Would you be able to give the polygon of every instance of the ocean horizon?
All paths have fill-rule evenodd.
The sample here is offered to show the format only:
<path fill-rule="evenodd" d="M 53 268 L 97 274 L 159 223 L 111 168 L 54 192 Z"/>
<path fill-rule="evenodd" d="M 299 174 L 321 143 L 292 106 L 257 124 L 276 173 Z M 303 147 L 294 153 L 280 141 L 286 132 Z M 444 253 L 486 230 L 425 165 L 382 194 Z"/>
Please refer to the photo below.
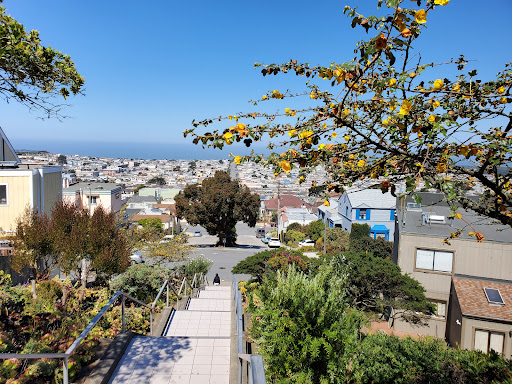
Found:
<path fill-rule="evenodd" d="M 11 142 L 16 151 L 45 151 L 56 154 L 114 158 L 137 159 L 149 160 L 154 159 L 183 160 L 203 160 L 228 159 L 231 152 L 235 155 L 249 155 L 251 148 L 260 153 L 268 154 L 270 152 L 262 145 L 249 148 L 242 145 L 237 145 L 225 146 L 222 150 L 211 148 L 204 149 L 199 145 L 195 145 L 191 143 L 152 143 L 142 142 L 138 143 L 128 142 L 107 142 L 65 141 L 51 140 L 51 141 L 24 139 L 11 140 Z"/>

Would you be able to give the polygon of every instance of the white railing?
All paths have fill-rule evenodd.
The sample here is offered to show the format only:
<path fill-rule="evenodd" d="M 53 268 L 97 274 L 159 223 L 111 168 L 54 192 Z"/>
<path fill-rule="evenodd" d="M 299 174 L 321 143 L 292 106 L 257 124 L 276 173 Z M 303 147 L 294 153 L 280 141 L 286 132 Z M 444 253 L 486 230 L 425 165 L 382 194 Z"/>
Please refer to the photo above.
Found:
<path fill-rule="evenodd" d="M 242 384 L 243 381 L 249 384 L 266 384 L 266 382 L 263 359 L 261 355 L 251 354 L 247 354 L 244 347 L 244 327 L 242 301 L 241 291 L 238 289 L 238 285 L 235 276 L 233 276 L 233 283 L 234 299 L 236 319 L 237 343 L 238 356 L 239 360 L 238 369 L 238 383 Z M 245 370 L 247 376 L 243 375 Z"/>
<path fill-rule="evenodd" d="M 122 332 L 126 332 L 125 325 L 125 304 L 126 298 L 149 309 L 150 311 L 150 335 L 153 336 L 153 312 L 159 299 L 166 287 L 167 289 L 166 306 L 169 307 L 169 288 L 173 290 L 177 298 L 176 305 L 178 310 L 178 302 L 182 293 L 187 293 L 187 281 L 185 276 L 177 293 L 166 279 L 151 306 L 121 291 L 117 291 L 108 302 L 91 321 L 67 350 L 63 353 L 36 353 L 32 354 L 18 353 L 0 353 L 0 359 L 40 359 L 44 358 L 53 359 L 63 359 L 63 384 L 69 384 L 68 360 L 73 354 L 77 348 L 107 311 L 117 300 L 121 295 L 122 299 L 122 308 L 121 312 L 122 322 Z M 194 289 L 196 284 L 199 286 L 202 282 L 207 282 L 206 277 L 202 272 L 199 277 L 195 273 L 191 289 Z"/>

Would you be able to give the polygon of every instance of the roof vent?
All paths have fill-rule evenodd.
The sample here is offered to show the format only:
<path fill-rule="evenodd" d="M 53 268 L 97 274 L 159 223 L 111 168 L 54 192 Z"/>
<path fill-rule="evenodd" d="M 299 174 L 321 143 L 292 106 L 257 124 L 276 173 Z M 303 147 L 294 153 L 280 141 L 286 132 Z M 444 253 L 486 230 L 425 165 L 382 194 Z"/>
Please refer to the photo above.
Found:
<path fill-rule="evenodd" d="M 502 297 L 500 292 L 499 289 L 495 289 L 489 288 L 484 287 L 484 291 L 488 301 L 491 304 L 496 304 L 503 305 L 505 304 Z"/>
<path fill-rule="evenodd" d="M 444 224 L 446 223 L 445 218 L 444 216 L 432 215 L 431 214 L 428 220 L 429 224 Z"/>

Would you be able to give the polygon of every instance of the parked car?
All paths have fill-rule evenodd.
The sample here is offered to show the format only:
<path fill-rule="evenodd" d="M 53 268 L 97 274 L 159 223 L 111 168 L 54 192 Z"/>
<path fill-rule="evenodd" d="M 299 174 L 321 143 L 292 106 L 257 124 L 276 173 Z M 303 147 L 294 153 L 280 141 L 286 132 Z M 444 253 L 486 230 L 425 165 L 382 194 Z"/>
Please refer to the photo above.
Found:
<path fill-rule="evenodd" d="M 261 240 L 263 243 L 268 244 L 269 240 L 273 237 L 269 235 L 266 236 L 261 239 Z"/>
<path fill-rule="evenodd" d="M 302 240 L 304 241 L 299 242 L 298 246 L 299 248 L 306 247 L 313 247 L 315 246 L 315 242 L 313 240 L 309 239 Z"/>
<path fill-rule="evenodd" d="M 201 237 L 202 235 L 200 231 L 195 231 L 193 235 L 195 237 Z"/>
<path fill-rule="evenodd" d="M 277 248 L 281 246 L 281 242 L 280 242 L 279 238 L 275 237 L 273 237 L 269 239 L 268 243 L 268 247 L 273 248 L 273 247 Z"/>
<path fill-rule="evenodd" d="M 142 255 L 139 253 L 135 253 L 130 256 L 131 263 L 132 265 L 135 264 L 145 263 L 146 262 L 142 259 Z"/>

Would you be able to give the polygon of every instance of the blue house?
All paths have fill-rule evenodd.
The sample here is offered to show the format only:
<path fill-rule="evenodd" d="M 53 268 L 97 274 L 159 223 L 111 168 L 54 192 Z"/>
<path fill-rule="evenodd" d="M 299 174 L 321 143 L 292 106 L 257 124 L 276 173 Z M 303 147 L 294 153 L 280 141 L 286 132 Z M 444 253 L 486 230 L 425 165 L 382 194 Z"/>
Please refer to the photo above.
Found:
<path fill-rule="evenodd" d="M 340 227 L 349 232 L 353 223 L 362 224 L 368 224 L 370 227 L 370 236 L 373 238 L 382 237 L 389 241 L 393 239 L 395 218 L 396 200 L 389 192 L 383 194 L 380 189 L 368 189 L 359 191 L 345 192 L 338 200 L 338 213 L 335 220 L 328 220 L 329 227 Z"/>

